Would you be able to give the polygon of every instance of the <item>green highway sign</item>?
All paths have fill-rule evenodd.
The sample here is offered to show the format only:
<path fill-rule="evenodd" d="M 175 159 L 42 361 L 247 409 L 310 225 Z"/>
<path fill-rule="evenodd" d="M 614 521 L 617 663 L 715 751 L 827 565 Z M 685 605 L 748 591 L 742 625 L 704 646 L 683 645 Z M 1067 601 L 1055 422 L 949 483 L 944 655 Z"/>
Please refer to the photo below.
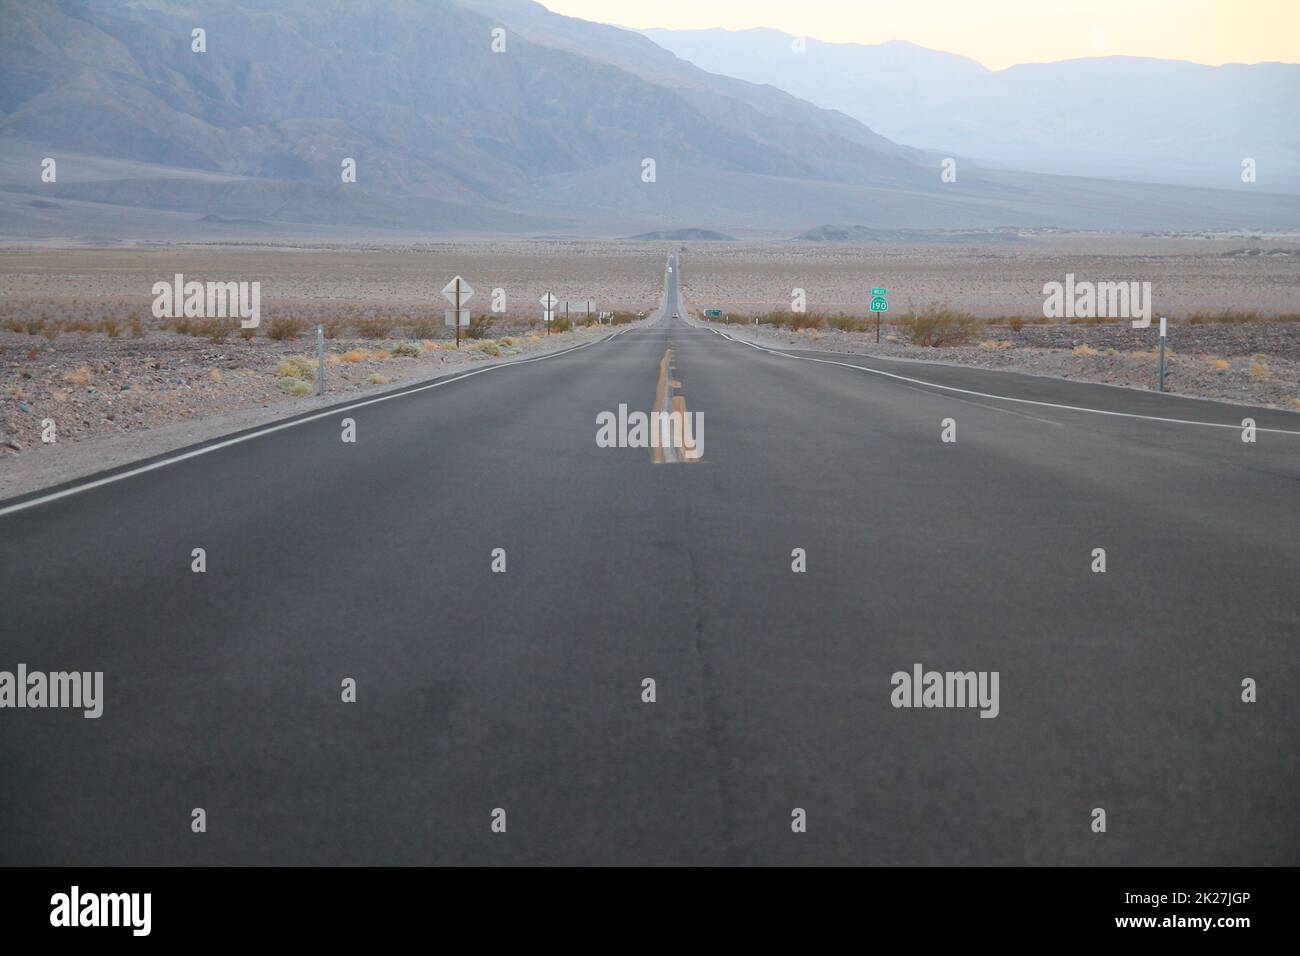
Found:
<path fill-rule="evenodd" d="M 875 339 L 878 344 L 881 338 L 881 313 L 888 311 L 889 306 L 887 301 L 888 289 L 883 287 L 877 287 L 871 289 L 871 296 L 870 309 L 876 316 L 876 331 Z"/>
<path fill-rule="evenodd" d="M 722 313 L 721 309 L 706 309 L 704 313 L 706 318 L 712 318 L 721 317 Z"/>

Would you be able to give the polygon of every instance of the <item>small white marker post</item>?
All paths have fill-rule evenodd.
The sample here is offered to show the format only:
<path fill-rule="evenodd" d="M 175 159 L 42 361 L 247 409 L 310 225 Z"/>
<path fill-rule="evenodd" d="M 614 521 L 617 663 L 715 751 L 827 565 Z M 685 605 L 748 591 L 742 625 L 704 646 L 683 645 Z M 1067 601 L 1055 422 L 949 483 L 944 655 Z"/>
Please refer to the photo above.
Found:
<path fill-rule="evenodd" d="M 1167 332 L 1167 317 L 1161 317 L 1160 322 L 1159 341 L 1160 347 L 1159 370 L 1159 392 L 1165 392 L 1165 351 Z"/>
<path fill-rule="evenodd" d="M 318 396 L 323 395 L 325 388 L 325 355 L 324 346 L 323 325 L 318 325 L 317 330 L 318 362 Z"/>

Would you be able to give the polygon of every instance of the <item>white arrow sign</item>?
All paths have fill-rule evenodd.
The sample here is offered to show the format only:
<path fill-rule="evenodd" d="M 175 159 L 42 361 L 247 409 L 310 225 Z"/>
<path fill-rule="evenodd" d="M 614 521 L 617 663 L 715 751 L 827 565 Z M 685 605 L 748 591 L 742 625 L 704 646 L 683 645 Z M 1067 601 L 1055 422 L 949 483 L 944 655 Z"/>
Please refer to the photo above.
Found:
<path fill-rule="evenodd" d="M 460 277 L 456 276 L 443 288 L 442 293 L 453 306 L 460 307 L 472 296 L 474 291 L 470 285 Z M 460 300 L 457 302 L 457 289 L 459 285 Z"/>
<path fill-rule="evenodd" d="M 553 311 L 555 306 L 558 302 L 558 300 L 552 293 L 548 292 L 538 301 L 544 306 L 544 311 L 549 312 Z"/>

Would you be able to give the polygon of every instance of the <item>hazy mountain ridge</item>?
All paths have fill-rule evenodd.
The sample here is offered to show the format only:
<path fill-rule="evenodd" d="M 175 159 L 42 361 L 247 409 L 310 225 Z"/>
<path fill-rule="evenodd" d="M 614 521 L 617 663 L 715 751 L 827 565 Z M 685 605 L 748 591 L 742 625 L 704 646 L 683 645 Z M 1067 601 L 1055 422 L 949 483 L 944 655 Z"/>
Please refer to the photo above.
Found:
<path fill-rule="evenodd" d="M 1153 181 L 1220 188 L 1253 188 L 1272 192 L 1300 192 L 1300 138 L 1294 116 L 1300 92 L 1300 65 L 1273 63 L 1213 67 L 1188 62 L 1123 56 L 1092 57 L 1049 63 L 1027 63 L 994 72 L 971 59 L 897 40 L 877 45 L 827 43 L 807 38 L 804 53 L 794 52 L 790 35 L 768 29 L 711 31 L 645 30 L 644 34 L 676 54 L 711 71 L 777 87 L 822 106 L 841 110 L 889 137 L 914 145 L 1037 172 Z M 1258 163 L 1258 182 L 1250 187 L 1240 182 L 1240 161 L 1248 156 Z"/>
<path fill-rule="evenodd" d="M 1191 191 L 1157 193 L 1143 188 L 988 171 L 964 162 L 958 184 L 940 183 L 937 155 L 893 142 L 842 113 L 811 105 L 779 90 L 705 72 L 636 33 L 552 14 L 528 0 L 232 0 L 225 2 L 0 0 L 0 231 L 66 235 L 91 203 L 122 209 L 133 230 L 149 224 L 130 210 L 167 210 L 166 226 L 237 219 L 370 230 L 563 232 L 615 236 L 692 227 L 791 234 L 827 222 L 857 222 L 872 228 L 982 229 L 1014 225 L 1164 229 L 1296 225 L 1300 203 Z M 40 216 L 1 194 L 67 201 L 67 217 L 52 209 Z M 58 183 L 39 182 L 42 155 L 60 158 Z M 191 52 L 190 30 L 206 29 L 207 53 Z M 356 158 L 357 183 L 341 182 L 341 161 Z M 492 29 L 506 28 L 507 51 L 491 51 Z M 657 164 L 654 182 L 641 179 L 646 157 Z"/>

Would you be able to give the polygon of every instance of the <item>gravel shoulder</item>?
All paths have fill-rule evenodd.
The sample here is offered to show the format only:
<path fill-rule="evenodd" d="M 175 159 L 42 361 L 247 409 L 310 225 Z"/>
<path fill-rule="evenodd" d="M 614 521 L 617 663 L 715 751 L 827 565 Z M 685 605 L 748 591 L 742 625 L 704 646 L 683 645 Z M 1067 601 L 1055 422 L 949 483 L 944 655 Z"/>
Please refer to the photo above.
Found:
<path fill-rule="evenodd" d="M 724 324 L 712 320 L 708 325 L 747 341 L 776 348 L 819 350 L 891 359 L 986 368 L 1154 391 L 1158 381 L 1158 327 L 1138 331 L 1125 324 L 1091 325 L 1027 325 L 1017 331 L 1001 326 L 984 326 L 971 344 L 943 347 L 921 347 L 908 344 L 906 330 L 886 324 L 879 345 L 872 334 L 825 329 L 794 331 L 763 325 Z M 1166 391 L 1178 395 L 1300 412 L 1300 323 L 1259 321 L 1228 324 L 1170 325 L 1166 351 Z"/>
<path fill-rule="evenodd" d="M 327 343 L 325 396 L 295 395 L 282 388 L 284 360 L 316 361 L 308 340 L 273 342 L 263 338 L 218 345 L 168 332 L 148 331 L 141 338 L 69 333 L 51 339 L 0 331 L 0 501 L 213 439 L 350 400 L 369 397 L 466 369 L 515 361 L 597 340 L 611 330 L 591 327 L 548 336 L 534 332 L 463 344 L 459 351 L 448 342 L 424 342 L 417 356 L 393 355 L 394 342 L 334 340 Z M 54 423 L 56 441 L 41 441 L 46 424 Z"/>

